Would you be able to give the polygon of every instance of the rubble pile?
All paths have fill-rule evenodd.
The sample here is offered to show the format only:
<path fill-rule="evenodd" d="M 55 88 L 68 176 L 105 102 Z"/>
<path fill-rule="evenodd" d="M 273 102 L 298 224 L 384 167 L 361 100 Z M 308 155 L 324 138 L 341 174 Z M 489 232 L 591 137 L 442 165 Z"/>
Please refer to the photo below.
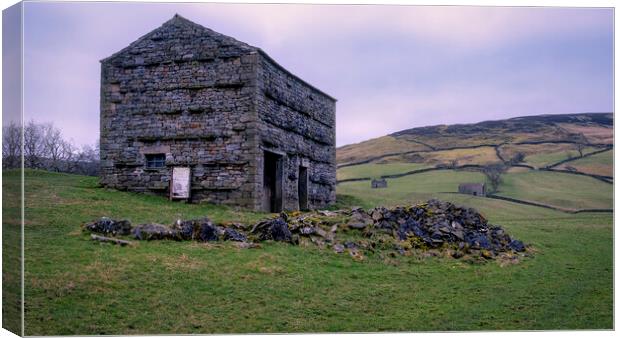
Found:
<path fill-rule="evenodd" d="M 347 252 L 355 258 L 363 258 L 364 254 L 387 251 L 396 252 L 405 255 L 417 252 L 448 252 L 450 257 L 459 258 L 465 256 L 471 256 L 491 259 L 504 254 L 512 254 L 526 251 L 526 246 L 520 241 L 512 238 L 499 226 L 491 225 L 477 210 L 457 206 L 451 203 L 437 200 L 432 200 L 428 202 L 408 207 L 379 207 L 368 210 L 357 208 L 336 211 L 284 212 L 273 218 L 259 222 L 252 227 L 238 223 L 213 224 L 207 217 L 194 220 L 179 220 L 170 226 L 159 224 L 141 224 L 132 228 L 128 221 L 117 221 L 104 217 L 97 221 L 84 225 L 85 230 L 96 233 L 125 236 L 130 235 L 137 240 L 189 240 L 205 242 L 218 241 L 233 241 L 241 244 L 272 240 L 299 245 L 315 245 L 321 248 L 329 248 L 337 253 Z"/>
<path fill-rule="evenodd" d="M 356 218 L 370 217 L 374 226 L 379 229 L 390 231 L 401 241 L 412 241 L 416 246 L 435 248 L 448 244 L 456 245 L 460 249 L 471 249 L 488 250 L 493 252 L 512 251 L 522 252 L 526 249 L 521 241 L 513 240 L 501 227 L 489 225 L 486 219 L 474 209 L 459 207 L 451 203 L 437 200 L 432 200 L 425 203 L 407 208 L 399 207 L 393 209 L 379 208 L 372 209 L 364 216 L 360 216 Z M 363 210 L 353 210 L 354 214 L 364 214 Z"/>
<path fill-rule="evenodd" d="M 85 224 L 84 227 L 85 229 L 91 232 L 98 233 L 115 236 L 118 235 L 124 236 L 130 234 L 132 228 L 130 222 L 126 220 L 119 220 L 117 221 L 107 217 L 101 217 L 101 218 L 93 222 Z"/>

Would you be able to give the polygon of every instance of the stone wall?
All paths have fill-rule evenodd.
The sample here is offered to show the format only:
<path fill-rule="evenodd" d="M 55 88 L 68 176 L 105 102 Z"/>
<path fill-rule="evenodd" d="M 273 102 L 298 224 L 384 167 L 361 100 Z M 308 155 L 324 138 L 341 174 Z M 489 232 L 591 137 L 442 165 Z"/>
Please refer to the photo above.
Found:
<path fill-rule="evenodd" d="M 308 205 L 310 209 L 324 207 L 335 202 L 336 166 L 335 157 L 335 100 L 307 84 L 285 70 L 262 52 L 259 56 L 257 109 L 259 118 L 259 127 L 260 145 L 263 150 L 270 150 L 283 154 L 283 201 L 283 209 L 294 210 L 299 208 L 297 176 L 302 165 L 308 168 Z M 262 184 L 260 180 L 256 182 L 260 190 Z M 263 165 L 259 161 L 258 168 Z"/>

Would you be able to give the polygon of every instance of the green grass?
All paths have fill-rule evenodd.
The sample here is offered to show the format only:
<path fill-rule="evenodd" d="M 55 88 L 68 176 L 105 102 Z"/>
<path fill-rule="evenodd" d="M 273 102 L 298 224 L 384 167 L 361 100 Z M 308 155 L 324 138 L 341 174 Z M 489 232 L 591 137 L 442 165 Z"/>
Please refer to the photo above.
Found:
<path fill-rule="evenodd" d="M 474 183 L 478 182 L 485 183 L 485 176 L 479 172 L 447 170 L 438 170 L 392 179 L 388 179 L 388 187 L 380 189 L 372 189 L 369 181 L 348 182 L 339 184 L 336 191 L 341 194 L 354 196 L 366 202 L 365 206 L 370 207 L 376 205 L 396 205 L 404 203 L 411 203 L 426 200 L 440 193 L 452 193 L 457 191 L 459 183 L 469 182 Z"/>
<path fill-rule="evenodd" d="M 503 175 L 502 182 L 499 188 L 498 195 L 520 199 L 568 209 L 598 209 L 613 208 L 613 185 L 589 177 L 562 173 L 542 171 L 530 171 L 519 173 L 510 173 Z"/>
<path fill-rule="evenodd" d="M 337 179 L 340 180 L 355 178 L 361 178 L 366 177 L 377 178 L 383 175 L 395 174 L 432 167 L 431 165 L 422 163 L 389 163 L 381 164 L 372 163 L 368 164 L 364 164 L 340 168 L 337 172 Z"/>
<path fill-rule="evenodd" d="M 557 168 L 560 169 L 567 169 L 569 166 L 574 168 L 581 172 L 598 175 L 609 176 L 613 176 L 613 150 L 603 152 L 565 163 Z"/>
<path fill-rule="evenodd" d="M 28 171 L 26 189 L 26 261 L 25 284 L 26 307 L 25 330 L 27 335 L 286 332 L 483 330 L 563 329 L 612 329 L 612 274 L 613 268 L 612 217 L 608 214 L 586 214 L 570 215 L 549 210 L 537 214 L 531 211 L 537 209 L 496 200 L 483 211 L 492 222 L 499 222 L 514 236 L 534 246 L 536 254 L 517 265 L 501 266 L 495 262 L 473 266 L 454 259 L 370 256 L 362 262 L 313 247 L 294 246 L 278 243 L 264 243 L 260 249 L 241 250 L 226 244 L 209 245 L 192 242 L 141 242 L 132 248 L 92 243 L 80 230 L 80 224 L 103 215 L 129 219 L 135 223 L 149 221 L 170 222 L 177 217 L 189 218 L 207 215 L 218 221 L 230 220 L 253 221 L 266 215 L 207 205 L 189 205 L 158 198 L 97 188 L 96 178 Z M 481 178 L 474 173 L 450 173 L 435 178 L 445 190 L 453 185 L 442 181 Z M 3 191 L 14 192 L 16 172 L 4 173 Z M 368 202 L 370 196 L 349 196 L 344 203 Z M 423 192 L 432 190 L 429 183 L 420 182 L 411 186 Z M 467 203 L 485 199 L 473 198 L 462 201 Z"/>
<path fill-rule="evenodd" d="M 579 156 L 579 152 L 574 149 L 570 149 L 561 151 L 553 152 L 542 152 L 535 154 L 526 156 L 524 162 L 528 164 L 537 168 L 541 168 L 546 166 L 551 165 L 566 159 Z M 600 149 L 590 147 L 586 147 L 583 151 L 584 154 L 586 154 Z"/>
<path fill-rule="evenodd" d="M 22 303 L 21 292 L 21 282 L 22 278 L 21 271 L 21 255 L 22 251 L 21 242 L 21 214 L 20 210 L 21 202 L 21 175 L 3 175 L 2 204 L 3 211 L 2 228 L 2 281 L 3 285 L 2 302 L 2 327 L 18 335 L 22 335 L 21 318 L 21 307 Z"/>
<path fill-rule="evenodd" d="M 482 183 L 486 182 L 485 176 L 479 172 L 446 170 L 441 170 L 406 176 L 394 179 L 388 179 L 388 187 L 381 189 L 371 189 L 369 181 L 350 182 L 342 183 L 337 186 L 338 193 L 347 198 L 355 199 L 358 205 L 368 208 L 378 205 L 389 205 L 387 206 L 414 204 L 433 198 L 437 198 L 459 204 L 473 207 L 486 214 L 492 214 L 497 221 L 564 217 L 565 213 L 543 208 L 524 205 L 519 205 L 515 203 L 461 194 L 457 194 L 458 185 L 465 182 Z"/>

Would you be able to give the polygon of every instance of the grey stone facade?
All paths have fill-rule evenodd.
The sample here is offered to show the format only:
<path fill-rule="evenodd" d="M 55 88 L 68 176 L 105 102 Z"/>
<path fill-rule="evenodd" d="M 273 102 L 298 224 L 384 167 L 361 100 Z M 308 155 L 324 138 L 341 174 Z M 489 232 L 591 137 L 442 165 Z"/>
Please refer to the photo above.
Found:
<path fill-rule="evenodd" d="M 218 33 L 176 15 L 160 27 L 140 38 L 121 51 L 101 61 L 101 106 L 100 119 L 101 185 L 110 188 L 168 196 L 171 171 L 174 166 L 191 167 L 191 200 L 243 206 L 250 209 L 271 211 L 320 208 L 335 202 L 336 165 L 335 160 L 335 99 L 306 83 L 283 68 L 261 50 Z"/>
<path fill-rule="evenodd" d="M 458 185 L 458 192 L 464 194 L 468 194 L 476 196 L 482 196 L 482 197 L 486 196 L 486 188 L 485 184 L 481 183 L 463 183 Z"/>

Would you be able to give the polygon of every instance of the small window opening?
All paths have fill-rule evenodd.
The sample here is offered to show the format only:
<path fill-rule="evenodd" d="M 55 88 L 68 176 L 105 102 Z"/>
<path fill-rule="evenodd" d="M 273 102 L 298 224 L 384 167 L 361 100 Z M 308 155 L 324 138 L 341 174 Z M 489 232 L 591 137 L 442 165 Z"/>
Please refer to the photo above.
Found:
<path fill-rule="evenodd" d="M 146 159 L 146 167 L 149 168 L 161 168 L 165 167 L 165 154 L 147 154 L 145 155 Z"/>

